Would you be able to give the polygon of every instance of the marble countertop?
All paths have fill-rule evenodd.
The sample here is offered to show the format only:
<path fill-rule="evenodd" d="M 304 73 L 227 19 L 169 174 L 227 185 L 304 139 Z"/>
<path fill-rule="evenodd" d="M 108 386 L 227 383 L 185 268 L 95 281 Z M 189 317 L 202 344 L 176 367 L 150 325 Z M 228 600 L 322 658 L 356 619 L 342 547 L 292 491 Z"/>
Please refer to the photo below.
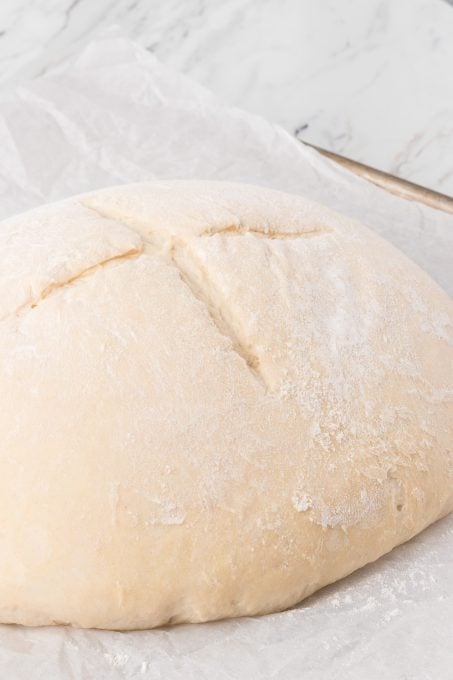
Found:
<path fill-rule="evenodd" d="M 213 90 L 223 101 L 262 115 L 304 140 L 453 195 L 453 6 L 444 0 L 289 0 L 95 0 L 2 0 L 0 7 L 0 90 L 48 71 L 109 26 L 116 25 L 162 60 Z"/>

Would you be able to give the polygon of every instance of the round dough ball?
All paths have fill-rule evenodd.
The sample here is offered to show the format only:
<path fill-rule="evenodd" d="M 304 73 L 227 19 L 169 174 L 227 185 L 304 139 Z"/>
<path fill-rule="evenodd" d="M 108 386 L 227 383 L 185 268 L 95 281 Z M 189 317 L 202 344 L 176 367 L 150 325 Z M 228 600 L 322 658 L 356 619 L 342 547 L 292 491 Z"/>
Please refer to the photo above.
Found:
<path fill-rule="evenodd" d="M 430 278 L 394 248 L 361 225 L 297 196 L 239 184 L 200 182 L 158 182 L 117 187 L 62 201 L 4 221 L 0 226 L 0 434 L 0 621 L 34 625 L 62 623 L 85 627 L 140 629 L 175 622 L 192 622 L 282 610 L 394 548 L 452 509 L 453 367 L 452 301 Z"/>

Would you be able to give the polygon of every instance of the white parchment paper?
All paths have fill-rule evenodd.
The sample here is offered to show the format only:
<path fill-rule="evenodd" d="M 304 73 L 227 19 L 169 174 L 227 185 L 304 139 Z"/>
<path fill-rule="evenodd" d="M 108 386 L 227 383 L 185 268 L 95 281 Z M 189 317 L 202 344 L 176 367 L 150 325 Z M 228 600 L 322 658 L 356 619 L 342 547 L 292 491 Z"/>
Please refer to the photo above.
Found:
<path fill-rule="evenodd" d="M 451 295 L 453 291 L 453 216 L 395 197 L 344 171 L 260 118 L 221 105 L 209 92 L 159 64 L 151 55 L 113 31 L 91 43 L 78 58 L 45 78 L 37 79 L 0 99 L 0 218 L 46 202 L 99 187 L 154 178 L 201 178 L 246 181 L 299 193 L 355 217 L 385 236 L 429 272 Z M 444 680 L 453 678 L 453 517 L 442 520 L 409 543 L 340 582 L 324 589 L 291 611 L 269 616 L 130 633 L 52 628 L 33 629 L 0 625 L 0 678 L 23 679 L 181 678 L 205 680 L 317 679 L 365 679 Z"/>

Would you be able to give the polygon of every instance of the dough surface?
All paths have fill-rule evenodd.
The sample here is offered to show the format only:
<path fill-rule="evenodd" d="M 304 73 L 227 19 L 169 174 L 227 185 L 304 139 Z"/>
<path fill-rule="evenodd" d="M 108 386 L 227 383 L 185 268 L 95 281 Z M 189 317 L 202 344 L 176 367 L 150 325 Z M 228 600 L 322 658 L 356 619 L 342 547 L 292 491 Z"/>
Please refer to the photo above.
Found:
<path fill-rule="evenodd" d="M 116 187 L 68 199 L 9 219 L 0 224 L 0 621 L 33 625 L 64 623 L 84 627 L 134 629 L 280 611 L 392 549 L 453 509 L 453 302 L 429 277 L 394 248 L 361 225 L 302 198 L 248 185 L 208 182 L 158 182 Z"/>

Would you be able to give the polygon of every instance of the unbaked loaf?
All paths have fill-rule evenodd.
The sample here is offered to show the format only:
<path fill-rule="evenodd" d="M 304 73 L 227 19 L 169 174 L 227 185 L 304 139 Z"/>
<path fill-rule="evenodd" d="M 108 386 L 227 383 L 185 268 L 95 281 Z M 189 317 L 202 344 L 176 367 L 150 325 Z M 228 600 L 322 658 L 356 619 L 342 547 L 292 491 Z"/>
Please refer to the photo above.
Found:
<path fill-rule="evenodd" d="M 272 612 L 290 607 L 325 585 L 374 560 L 453 509 L 453 366 L 452 301 L 424 272 L 368 229 L 301 197 L 246 185 L 208 182 L 160 182 L 122 186 L 72 198 L 25 213 L 0 224 L 0 621 L 32 625 L 64 623 L 84 627 L 130 629 Z"/>

